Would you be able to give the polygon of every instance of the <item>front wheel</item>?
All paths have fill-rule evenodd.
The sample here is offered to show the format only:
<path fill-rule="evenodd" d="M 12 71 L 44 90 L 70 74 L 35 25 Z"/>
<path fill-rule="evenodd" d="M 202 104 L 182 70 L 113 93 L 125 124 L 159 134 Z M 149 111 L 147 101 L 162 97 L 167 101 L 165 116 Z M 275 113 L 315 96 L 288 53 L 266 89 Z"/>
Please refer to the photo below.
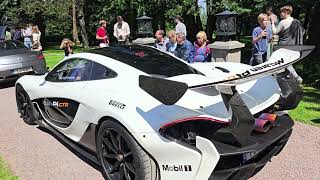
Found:
<path fill-rule="evenodd" d="M 118 123 L 112 120 L 107 120 L 102 123 L 97 134 L 97 154 L 102 166 L 102 173 L 105 179 L 112 180 L 157 180 L 157 169 L 155 164 L 153 160 L 145 152 L 126 129 Z"/>
<path fill-rule="evenodd" d="M 34 125 L 37 123 L 35 123 L 37 119 L 35 115 L 35 109 L 27 93 L 23 88 L 21 85 L 17 84 L 16 89 L 16 100 L 18 112 L 20 113 L 20 117 L 22 118 L 24 122 L 30 125 Z"/>

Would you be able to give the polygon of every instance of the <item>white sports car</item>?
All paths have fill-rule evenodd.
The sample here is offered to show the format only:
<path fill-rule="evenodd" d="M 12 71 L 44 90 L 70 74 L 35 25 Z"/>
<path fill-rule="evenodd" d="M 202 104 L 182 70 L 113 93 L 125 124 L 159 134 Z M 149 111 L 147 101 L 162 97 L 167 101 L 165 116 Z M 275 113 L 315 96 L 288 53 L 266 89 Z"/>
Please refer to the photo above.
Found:
<path fill-rule="evenodd" d="M 274 52 L 269 61 L 253 67 L 248 65 L 236 63 L 211 63 L 189 64 L 168 54 L 151 47 L 136 45 L 120 45 L 107 48 L 96 49 L 89 52 L 72 55 L 57 65 L 48 73 L 38 70 L 38 75 L 25 75 L 16 82 L 16 97 L 18 110 L 26 124 L 37 124 L 49 129 L 84 155 L 102 166 L 102 174 L 106 179 L 115 180 L 157 180 L 161 179 L 166 180 L 247 179 L 257 173 L 272 157 L 280 152 L 290 137 L 294 123 L 289 116 L 278 111 L 296 108 L 303 94 L 297 82 L 283 69 L 309 54 L 313 46 L 292 47 L 291 50 L 282 48 Z"/>

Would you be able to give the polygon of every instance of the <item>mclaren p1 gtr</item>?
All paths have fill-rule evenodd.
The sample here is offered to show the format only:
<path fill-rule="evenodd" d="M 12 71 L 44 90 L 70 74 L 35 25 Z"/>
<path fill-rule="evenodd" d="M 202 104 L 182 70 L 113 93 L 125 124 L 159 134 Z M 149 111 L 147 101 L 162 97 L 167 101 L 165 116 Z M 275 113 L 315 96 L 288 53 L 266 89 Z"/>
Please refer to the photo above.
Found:
<path fill-rule="evenodd" d="M 84 155 L 101 165 L 103 176 L 107 179 L 165 180 L 246 179 L 256 174 L 270 159 L 281 151 L 290 137 L 294 123 L 291 117 L 281 111 L 296 108 L 303 94 L 298 84 L 284 68 L 305 57 L 314 47 L 306 46 L 281 48 L 273 53 L 269 61 L 256 66 L 234 63 L 211 63 L 189 64 L 171 55 L 151 47 L 139 45 L 119 45 L 107 48 L 95 49 L 88 52 L 75 54 L 58 63 L 49 73 L 38 69 L 38 75 L 25 75 L 16 82 L 16 97 L 18 112 L 27 124 L 36 124 L 52 131 Z"/>

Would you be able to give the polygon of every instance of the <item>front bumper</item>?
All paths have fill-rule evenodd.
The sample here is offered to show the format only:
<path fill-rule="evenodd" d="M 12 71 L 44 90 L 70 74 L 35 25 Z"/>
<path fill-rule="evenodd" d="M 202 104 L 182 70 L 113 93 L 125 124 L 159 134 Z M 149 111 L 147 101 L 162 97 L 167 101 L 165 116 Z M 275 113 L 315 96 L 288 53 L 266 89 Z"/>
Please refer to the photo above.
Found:
<path fill-rule="evenodd" d="M 266 163 L 271 160 L 272 157 L 277 155 L 283 149 L 287 142 L 292 132 L 292 128 L 294 124 L 293 120 L 289 116 L 285 115 L 280 117 L 279 117 L 276 123 L 272 129 L 265 133 L 260 133 L 252 132 L 248 139 L 247 144 L 241 147 L 237 147 L 222 143 L 212 140 L 212 142 L 216 147 L 220 155 L 220 158 L 211 175 L 209 179 L 236 180 L 247 179 L 255 175 L 257 172 L 261 170 Z"/>

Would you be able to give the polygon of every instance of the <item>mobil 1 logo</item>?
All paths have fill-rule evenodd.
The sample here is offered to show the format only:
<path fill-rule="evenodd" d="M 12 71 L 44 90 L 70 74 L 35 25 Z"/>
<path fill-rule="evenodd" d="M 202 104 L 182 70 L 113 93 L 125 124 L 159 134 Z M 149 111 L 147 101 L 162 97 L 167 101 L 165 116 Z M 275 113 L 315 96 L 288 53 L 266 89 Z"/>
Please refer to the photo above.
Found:
<path fill-rule="evenodd" d="M 164 171 L 183 171 L 187 172 L 192 171 L 192 169 L 191 165 L 162 165 L 163 172 Z"/>

